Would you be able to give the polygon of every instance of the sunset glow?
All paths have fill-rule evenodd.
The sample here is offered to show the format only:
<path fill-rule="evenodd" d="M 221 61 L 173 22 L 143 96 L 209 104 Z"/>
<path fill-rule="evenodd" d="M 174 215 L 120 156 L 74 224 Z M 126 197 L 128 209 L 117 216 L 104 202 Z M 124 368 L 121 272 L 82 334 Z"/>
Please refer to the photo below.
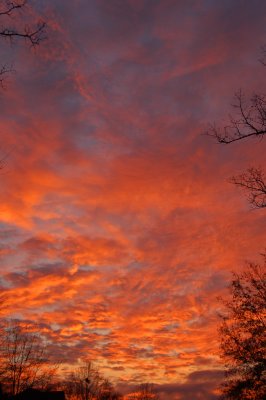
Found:
<path fill-rule="evenodd" d="M 122 392 L 130 394 L 139 383 L 150 382 L 157 388 L 162 400 L 217 399 L 223 368 L 219 358 L 218 326 L 219 296 L 225 296 L 231 272 L 241 270 L 247 260 L 258 260 L 265 247 L 265 211 L 251 210 L 242 192 L 227 182 L 230 177 L 248 167 L 265 164 L 265 141 L 258 140 L 223 146 L 203 134 L 209 123 L 226 124 L 235 92 L 240 88 L 249 96 L 263 88 L 265 70 L 259 61 L 261 46 L 265 44 L 265 26 L 266 4 L 261 1 L 93 0 L 36 0 L 31 11 L 35 19 L 45 15 L 48 24 L 47 37 L 36 51 L 20 43 L 10 46 L 5 40 L 0 44 L 2 58 L 15 67 L 16 72 L 8 78 L 6 90 L 1 90 L 0 154 L 6 164 L 0 172 L 0 287 L 6 300 L 0 315 L 37 323 L 47 339 L 55 360 L 60 360 L 64 371 L 84 360 L 91 360 Z"/>

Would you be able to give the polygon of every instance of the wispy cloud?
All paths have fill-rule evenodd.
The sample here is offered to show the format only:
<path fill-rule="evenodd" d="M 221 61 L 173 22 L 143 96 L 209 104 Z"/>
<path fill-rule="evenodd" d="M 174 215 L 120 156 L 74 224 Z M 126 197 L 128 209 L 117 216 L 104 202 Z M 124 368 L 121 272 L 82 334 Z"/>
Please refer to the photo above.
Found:
<path fill-rule="evenodd" d="M 261 251 L 265 230 L 263 214 L 249 212 L 243 198 L 226 181 L 231 174 L 256 159 L 262 162 L 264 158 L 263 146 L 251 145 L 224 149 L 201 135 L 208 121 L 221 119 L 226 115 L 234 89 L 244 85 L 247 92 L 258 87 L 263 72 L 256 62 L 259 46 L 263 42 L 265 6 L 260 2 L 244 2 L 109 1 L 77 1 L 72 2 L 46 1 L 45 8 L 50 26 L 49 40 L 34 54 L 23 48 L 13 49 L 18 71 L 8 91 L 1 95 L 0 135 L 3 152 L 11 150 L 5 173 L 0 175 L 1 290 L 7 295 L 5 314 L 38 322 L 53 345 L 53 352 L 70 364 L 85 356 L 96 360 L 105 372 L 128 385 L 146 381 L 157 383 L 159 392 L 166 398 L 216 399 L 216 379 L 220 379 L 217 339 L 217 296 L 224 294 L 231 270 L 240 269 L 245 259 L 252 258 Z"/>

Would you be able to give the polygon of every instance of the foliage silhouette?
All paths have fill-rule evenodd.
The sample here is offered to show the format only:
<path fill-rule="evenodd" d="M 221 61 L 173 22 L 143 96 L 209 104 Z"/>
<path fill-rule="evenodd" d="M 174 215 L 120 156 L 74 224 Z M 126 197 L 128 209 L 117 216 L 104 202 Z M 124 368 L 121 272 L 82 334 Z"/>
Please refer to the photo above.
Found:
<path fill-rule="evenodd" d="M 221 355 L 226 364 L 226 380 L 223 386 L 223 398 L 235 400 L 263 400 L 266 392 L 266 336 L 265 332 L 266 324 L 266 258 L 264 255 L 264 262 L 262 266 L 250 263 L 245 271 L 241 274 L 234 273 L 230 288 L 230 292 L 231 296 L 229 300 L 223 302 L 226 312 L 222 317 L 222 323 L 219 331 L 221 342 Z"/>

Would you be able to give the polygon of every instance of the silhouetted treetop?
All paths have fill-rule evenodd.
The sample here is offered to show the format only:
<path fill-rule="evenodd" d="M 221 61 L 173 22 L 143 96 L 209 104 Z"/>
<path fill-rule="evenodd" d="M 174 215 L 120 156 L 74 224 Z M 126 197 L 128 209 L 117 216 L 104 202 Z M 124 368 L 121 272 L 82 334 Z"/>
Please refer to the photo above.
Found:
<path fill-rule="evenodd" d="M 266 96 L 262 94 L 254 94 L 248 102 L 240 89 L 235 95 L 235 102 L 233 106 L 235 112 L 234 115 L 229 115 L 229 124 L 221 128 L 214 124 L 209 126 L 208 134 L 216 139 L 219 143 L 228 144 L 251 137 L 262 138 L 266 133 Z"/>
<path fill-rule="evenodd" d="M 251 167 L 247 169 L 247 171 L 241 174 L 234 176 L 229 180 L 237 186 L 247 191 L 249 203 L 255 208 L 262 208 L 266 207 L 266 183 L 264 171 L 260 168 Z"/>
<path fill-rule="evenodd" d="M 31 326 L 26 325 L 21 322 L 12 321 L 1 326 L 0 339 L 0 383 L 4 385 L 6 392 L 11 395 L 15 395 L 26 389 L 31 387 L 46 388 L 51 381 L 57 369 L 57 365 L 50 365 L 46 346 L 40 334 L 33 330 Z"/>
<path fill-rule="evenodd" d="M 230 286 L 230 299 L 223 302 L 225 307 L 225 313 L 222 317 L 222 322 L 220 330 L 221 355 L 226 364 L 226 380 L 223 386 L 224 399 L 245 400 L 263 400 L 266 392 L 266 258 L 263 265 L 258 265 L 250 263 L 247 269 L 243 273 L 239 274 L 235 273 Z"/>

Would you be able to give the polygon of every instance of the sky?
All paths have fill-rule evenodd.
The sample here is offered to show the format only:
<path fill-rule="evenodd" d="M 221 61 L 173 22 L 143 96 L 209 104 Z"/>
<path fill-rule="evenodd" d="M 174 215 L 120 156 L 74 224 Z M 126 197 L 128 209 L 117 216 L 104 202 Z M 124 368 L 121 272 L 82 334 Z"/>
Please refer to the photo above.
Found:
<path fill-rule="evenodd" d="M 129 391 L 140 382 L 153 382 L 162 399 L 178 400 L 193 399 L 216 400 L 223 367 L 219 355 L 218 314 L 222 307 L 217 298 L 226 296 L 232 271 L 240 271 L 248 260 L 258 261 L 265 244 L 265 212 L 251 209 L 242 192 L 227 182 L 230 177 L 253 165 L 262 165 L 265 161 L 265 142 L 256 140 L 223 146 L 204 134 L 209 124 L 226 125 L 235 92 L 241 87 L 247 98 L 255 92 L 263 92 L 265 70 L 259 61 L 261 48 L 265 43 L 265 25 L 266 5 L 263 1 L 219 0 L 35 0 L 19 18 L 45 18 L 48 24 L 47 37 L 36 50 L 22 43 L 0 42 L 1 59 L 17 70 L 8 77 L 5 90 L 0 91 L 0 150 L 5 166 L 0 172 L 0 287 L 7 300 L 0 315 L 36 323 L 46 337 L 54 357 L 71 367 L 86 359 L 92 360 L 122 391 Z"/>

